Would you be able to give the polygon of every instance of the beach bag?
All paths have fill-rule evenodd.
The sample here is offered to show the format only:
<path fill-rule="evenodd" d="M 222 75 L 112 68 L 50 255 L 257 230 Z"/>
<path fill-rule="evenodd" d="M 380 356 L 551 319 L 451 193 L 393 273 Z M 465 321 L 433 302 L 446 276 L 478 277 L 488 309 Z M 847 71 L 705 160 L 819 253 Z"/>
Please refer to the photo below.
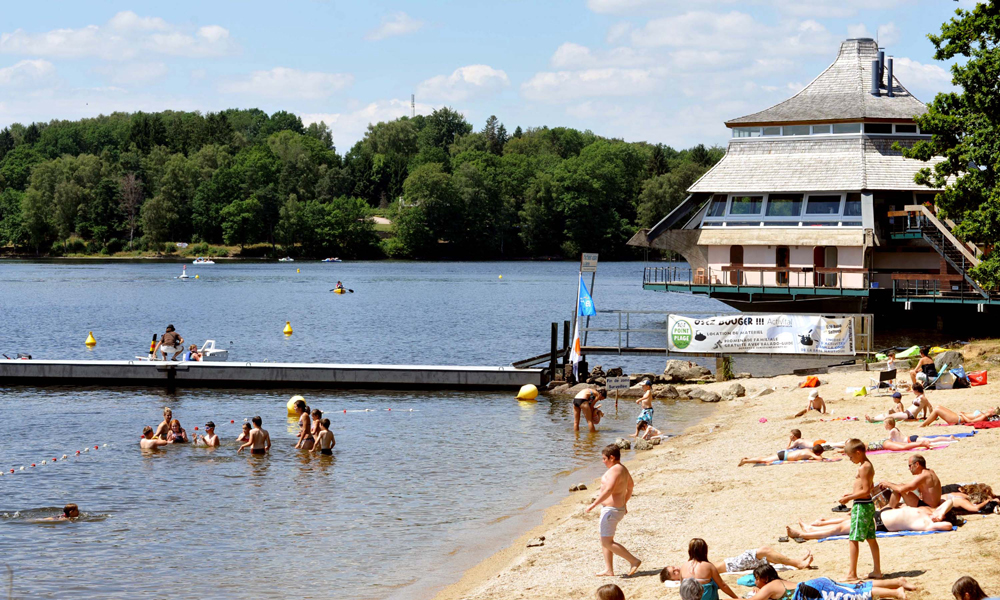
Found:
<path fill-rule="evenodd" d="M 820 384 L 818 377 L 814 376 L 808 376 L 805 381 L 801 383 L 799 387 L 804 388 L 814 388 L 819 386 Z"/>
<path fill-rule="evenodd" d="M 943 390 L 954 389 L 956 378 L 954 374 L 949 371 L 940 375 L 933 384 L 933 388 L 939 390 Z"/>
<path fill-rule="evenodd" d="M 983 370 L 984 371 L 973 372 L 968 374 L 968 379 L 971 386 L 978 386 L 987 384 L 987 371 Z"/>
<path fill-rule="evenodd" d="M 968 388 L 970 385 L 963 367 L 960 366 L 954 369 L 951 369 L 950 373 L 956 378 L 953 385 L 953 389 L 961 389 Z"/>

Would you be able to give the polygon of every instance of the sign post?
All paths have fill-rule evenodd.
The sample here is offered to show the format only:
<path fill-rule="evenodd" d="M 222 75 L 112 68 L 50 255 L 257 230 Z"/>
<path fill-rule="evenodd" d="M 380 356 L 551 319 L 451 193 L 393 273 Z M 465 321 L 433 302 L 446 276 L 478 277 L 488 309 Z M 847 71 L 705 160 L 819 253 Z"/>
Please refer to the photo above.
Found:
<path fill-rule="evenodd" d="M 619 391 L 630 389 L 630 378 L 627 376 L 619 376 L 617 377 L 606 377 L 606 390 L 615 392 L 616 413 L 618 408 Z"/>
<path fill-rule="evenodd" d="M 591 272 L 592 276 L 589 292 L 593 297 L 598 261 L 598 253 L 581 253 L 581 265 L 580 270 L 581 274 L 587 272 Z M 583 345 L 586 345 L 589 332 L 585 330 L 584 334 Z M 589 328 L 590 317 L 588 314 L 585 327 Z"/>

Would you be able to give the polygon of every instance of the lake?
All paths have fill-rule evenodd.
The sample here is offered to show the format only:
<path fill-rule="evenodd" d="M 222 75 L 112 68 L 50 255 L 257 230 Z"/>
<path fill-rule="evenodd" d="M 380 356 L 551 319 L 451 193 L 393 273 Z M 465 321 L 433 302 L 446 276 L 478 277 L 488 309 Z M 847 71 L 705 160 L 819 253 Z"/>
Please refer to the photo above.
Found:
<path fill-rule="evenodd" d="M 596 435 L 572 433 L 570 401 L 563 399 L 518 404 L 509 393 L 306 391 L 307 402 L 329 416 L 338 443 L 333 457 L 314 457 L 293 449 L 295 425 L 286 418 L 285 402 L 298 390 L 185 390 L 0 387 L 0 470 L 0 554 L 14 570 L 14 598 L 162 598 L 191 593 L 210 598 L 425 598 L 540 520 L 540 511 L 565 496 L 567 486 L 600 473 L 599 448 L 634 431 L 635 404 L 622 400 L 618 413 L 606 402 L 609 414 Z M 572 317 L 578 280 L 576 263 L 241 263 L 187 268 L 194 280 L 178 281 L 181 264 L 149 262 L 3 261 L 0 272 L 0 351 L 31 353 L 35 358 L 126 359 L 147 353 L 150 338 L 171 322 L 190 344 L 210 339 L 231 350 L 231 360 L 476 365 L 501 365 L 548 350 L 549 323 Z M 642 263 L 602 263 L 593 295 L 598 309 L 667 310 L 678 312 L 728 311 L 723 304 L 695 297 L 641 291 Z M 158 424 L 162 407 L 169 406 L 191 436 L 211 418 L 225 441 L 219 450 L 174 445 L 162 451 L 140 451 L 137 442 L 142 426 Z M 236 455 L 233 440 L 243 420 L 260 414 L 275 446 L 267 458 Z M 657 402 L 656 426 L 675 433 L 710 414 L 705 404 Z M 591 362 L 633 371 L 663 369 L 662 358 L 591 357 Z M 78 522 L 38 522 L 70 501 L 79 504 L 85 517 Z M 354 294 L 329 293 L 339 278 Z M 82 344 L 90 330 L 99 343 L 90 351 Z M 290 338 L 280 332 L 288 320 L 295 330 Z"/>

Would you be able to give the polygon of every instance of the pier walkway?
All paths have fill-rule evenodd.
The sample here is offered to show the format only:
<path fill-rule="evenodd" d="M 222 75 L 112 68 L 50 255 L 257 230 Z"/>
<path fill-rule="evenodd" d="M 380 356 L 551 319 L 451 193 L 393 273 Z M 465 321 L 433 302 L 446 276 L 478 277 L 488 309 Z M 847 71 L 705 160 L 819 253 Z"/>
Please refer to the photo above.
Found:
<path fill-rule="evenodd" d="M 478 389 L 515 389 L 526 384 L 543 385 L 543 369 L 506 367 L 401 365 L 325 364 L 228 362 L 104 361 L 72 360 L 0 360 L 0 386 L 23 385 L 148 386 L 174 388 L 210 387 L 229 388 L 315 388 L 422 389 L 457 390 Z"/>

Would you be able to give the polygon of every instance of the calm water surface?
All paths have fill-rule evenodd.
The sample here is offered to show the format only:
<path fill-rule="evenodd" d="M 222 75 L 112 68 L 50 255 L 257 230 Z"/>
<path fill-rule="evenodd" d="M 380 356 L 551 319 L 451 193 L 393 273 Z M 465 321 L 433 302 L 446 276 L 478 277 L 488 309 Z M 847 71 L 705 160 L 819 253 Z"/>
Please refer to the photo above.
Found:
<path fill-rule="evenodd" d="M 594 435 L 573 435 L 569 401 L 516 402 L 506 393 L 306 392 L 307 401 L 330 416 L 338 443 L 334 457 L 311 457 L 293 449 L 295 428 L 285 417 L 285 403 L 294 390 L 183 390 L 173 395 L 146 389 L 0 388 L 0 505 L 0 557 L 14 569 L 14 598 L 166 598 L 192 594 L 209 598 L 424 598 L 537 521 L 540 509 L 564 497 L 567 484 L 599 473 L 598 448 L 634 430 L 635 405 L 624 400 Z M 0 262 L 0 351 L 29 352 L 39 358 L 122 359 L 145 353 L 151 336 L 172 322 L 189 343 L 211 338 L 232 350 L 233 360 L 254 360 L 499 365 L 547 350 L 549 322 L 570 317 L 576 290 L 575 263 L 341 263 L 246 264 L 188 268 L 198 281 L 178 281 L 179 264 L 87 264 Z M 594 295 L 598 308 L 687 311 L 724 310 L 723 305 L 687 296 L 642 292 L 640 263 L 602 264 Z M 143 452 L 136 445 L 142 425 L 157 425 L 163 405 L 169 405 L 190 435 L 211 418 L 227 443 L 215 450 L 186 446 Z M 243 419 L 260 414 L 275 446 L 269 458 L 237 456 L 232 441 Z M 704 405 L 659 403 L 655 425 L 675 432 L 707 414 Z M 86 518 L 77 523 L 37 523 L 69 501 L 79 503 Z M 595 359 L 634 370 L 662 369 L 663 359 Z M 329 293 L 338 278 L 356 293 L 340 296 Z M 98 346 L 89 352 L 81 342 L 93 330 Z M 280 334 L 286 320 L 296 329 L 291 339 Z M 40 462 L 67 454 L 71 459 L 41 466 Z M 9 470 L 37 463 L 11 476 Z"/>

